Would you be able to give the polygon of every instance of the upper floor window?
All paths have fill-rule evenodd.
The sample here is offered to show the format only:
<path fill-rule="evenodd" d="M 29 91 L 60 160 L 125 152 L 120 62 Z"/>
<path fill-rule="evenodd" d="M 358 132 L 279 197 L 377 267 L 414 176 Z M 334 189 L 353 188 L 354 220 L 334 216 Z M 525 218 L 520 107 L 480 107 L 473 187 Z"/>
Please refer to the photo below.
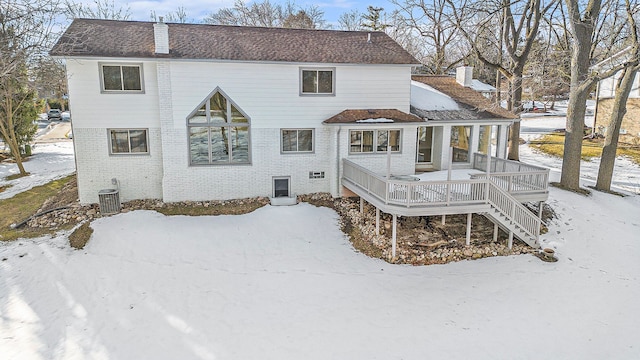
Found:
<path fill-rule="evenodd" d="M 146 154 L 149 152 L 148 147 L 148 137 L 147 129 L 109 129 L 110 153 L 113 154 Z"/>
<path fill-rule="evenodd" d="M 400 152 L 401 134 L 401 130 L 350 130 L 350 153 L 383 153 L 387 151 L 387 146 L 390 146 L 392 152 Z"/>
<path fill-rule="evenodd" d="M 300 85 L 300 94 L 305 95 L 319 94 L 322 95 L 331 95 L 335 94 L 335 68 L 328 68 L 306 69 L 302 68 L 300 72 L 301 76 Z"/>
<path fill-rule="evenodd" d="M 187 119 L 187 123 L 189 134 L 190 165 L 239 164 L 250 164 L 250 120 L 221 90 L 217 89 L 193 112 Z"/>
<path fill-rule="evenodd" d="M 101 80 L 102 92 L 143 92 L 142 64 L 100 64 Z"/>
<path fill-rule="evenodd" d="M 281 129 L 281 151 L 284 153 L 298 153 L 305 152 L 309 153 L 314 151 L 313 146 L 313 129 Z"/>

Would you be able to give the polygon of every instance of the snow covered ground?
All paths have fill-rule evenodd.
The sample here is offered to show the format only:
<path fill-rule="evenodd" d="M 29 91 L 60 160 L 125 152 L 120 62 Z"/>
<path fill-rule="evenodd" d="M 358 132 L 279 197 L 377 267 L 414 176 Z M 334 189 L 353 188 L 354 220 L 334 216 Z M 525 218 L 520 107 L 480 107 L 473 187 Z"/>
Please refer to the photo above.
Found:
<path fill-rule="evenodd" d="M 167 216 L 151 211 L 135 211 L 93 221 L 94 234 L 84 251 L 69 248 L 67 234 L 0 244 L 0 359 L 17 359 L 515 359 L 640 359 L 640 336 L 636 330 L 640 319 L 640 237 L 640 195 L 621 197 L 596 192 L 587 197 L 551 188 L 549 202 L 558 214 L 542 239 L 545 246 L 555 248 L 560 261 L 548 264 L 530 255 L 491 258 L 425 267 L 394 265 L 356 253 L 339 228 L 337 213 L 305 204 L 288 207 L 265 207 L 247 215 L 206 217 Z M 526 161 L 555 166 L 548 158 L 530 152 Z M 534 119 L 522 122 L 535 133 Z M 31 172 L 49 172 L 44 164 Z M 553 123 L 540 123 L 538 127 L 555 127 Z M 69 156 L 60 149 L 57 158 Z"/>
<path fill-rule="evenodd" d="M 612 183 L 612 189 L 620 191 L 626 191 L 640 195 L 640 166 L 625 158 L 616 158 Z M 565 129 L 566 117 L 560 117 L 548 116 L 537 118 L 529 118 L 521 120 L 521 137 L 527 141 L 531 140 L 558 129 Z M 525 145 L 520 147 L 520 160 L 529 163 L 546 167 L 551 169 L 550 176 L 551 181 L 559 181 L 562 167 L 562 159 L 537 152 L 529 146 Z M 595 185 L 600 162 L 599 158 L 588 161 L 581 161 L 581 186 Z M 588 126 L 593 126 L 593 117 L 587 117 L 584 123 Z"/>
<path fill-rule="evenodd" d="M 640 320 L 639 253 L 640 197 L 621 198 L 601 193 L 588 197 L 551 189 L 551 203 L 560 215 L 543 240 L 557 250 L 558 263 L 545 263 L 530 255 L 492 258 L 425 267 L 391 265 L 355 252 L 340 230 L 335 212 L 305 204 L 289 207 L 264 207 L 248 215 L 208 217 L 165 216 L 151 211 L 137 211 L 94 221 L 94 236 L 83 251 L 70 250 L 65 237 L 21 241 L 0 245 L 0 353 L 7 359 L 421 359 L 527 359 L 625 359 L 640 358 L 640 339 L 636 328 Z"/>
<path fill-rule="evenodd" d="M 5 180 L 5 177 L 19 173 L 18 169 L 16 164 L 6 162 L 0 163 L 0 186 L 8 184 L 12 186 L 0 193 L 0 199 L 10 198 L 16 194 L 47 183 L 53 180 L 67 176 L 75 172 L 75 162 L 72 142 L 68 141 L 66 142 L 46 143 L 34 145 L 33 156 L 27 161 L 23 163 L 26 171 L 31 173 L 31 175 L 23 178 L 12 180 Z"/>

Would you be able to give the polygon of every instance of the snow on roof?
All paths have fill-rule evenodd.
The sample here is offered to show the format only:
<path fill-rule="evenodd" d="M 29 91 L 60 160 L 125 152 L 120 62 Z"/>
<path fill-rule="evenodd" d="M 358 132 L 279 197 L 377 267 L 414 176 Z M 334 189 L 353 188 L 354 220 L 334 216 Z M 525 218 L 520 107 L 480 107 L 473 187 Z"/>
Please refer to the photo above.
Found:
<path fill-rule="evenodd" d="M 459 110 L 460 108 L 458 104 L 454 99 L 430 86 L 420 82 L 411 80 L 411 98 L 410 102 L 413 107 L 423 110 Z"/>
<path fill-rule="evenodd" d="M 476 91 L 483 92 L 495 92 L 496 88 L 495 87 L 488 84 L 482 82 L 476 79 L 473 79 L 470 88 L 471 88 Z"/>

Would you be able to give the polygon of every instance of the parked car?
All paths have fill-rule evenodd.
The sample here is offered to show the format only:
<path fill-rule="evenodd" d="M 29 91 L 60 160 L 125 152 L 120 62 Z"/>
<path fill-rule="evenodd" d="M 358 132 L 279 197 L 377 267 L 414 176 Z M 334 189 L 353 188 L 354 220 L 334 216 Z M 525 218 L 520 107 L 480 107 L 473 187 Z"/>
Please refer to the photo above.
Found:
<path fill-rule="evenodd" d="M 47 114 L 47 117 L 50 122 L 53 119 L 61 120 L 61 111 L 58 109 L 50 109 Z"/>

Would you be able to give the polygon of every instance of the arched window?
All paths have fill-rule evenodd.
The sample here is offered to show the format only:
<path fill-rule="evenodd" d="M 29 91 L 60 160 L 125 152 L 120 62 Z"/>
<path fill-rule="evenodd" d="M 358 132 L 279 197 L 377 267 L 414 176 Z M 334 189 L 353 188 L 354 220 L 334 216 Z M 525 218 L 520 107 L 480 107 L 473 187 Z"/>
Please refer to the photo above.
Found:
<path fill-rule="evenodd" d="M 221 90 L 217 88 L 187 118 L 187 123 L 189 134 L 190 165 L 250 164 L 250 120 Z"/>

